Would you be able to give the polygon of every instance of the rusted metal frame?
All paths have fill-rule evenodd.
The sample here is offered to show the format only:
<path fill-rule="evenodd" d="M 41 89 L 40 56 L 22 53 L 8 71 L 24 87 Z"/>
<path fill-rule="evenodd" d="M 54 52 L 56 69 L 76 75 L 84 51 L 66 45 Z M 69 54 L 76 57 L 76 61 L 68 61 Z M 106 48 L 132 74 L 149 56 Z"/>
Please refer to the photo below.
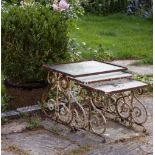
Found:
<path fill-rule="evenodd" d="M 88 130 L 96 134 L 101 136 L 105 131 L 106 129 L 106 119 L 104 115 L 102 113 L 100 109 L 96 108 L 93 98 L 94 98 L 93 93 L 94 95 L 94 91 L 91 91 L 85 88 L 81 87 L 81 89 L 86 93 L 82 95 L 83 100 L 84 104 L 83 107 L 85 107 L 85 104 L 88 108 L 88 122 L 85 129 L 88 127 Z M 94 125 L 96 122 L 97 126 Z M 100 123 L 100 124 L 98 123 L 99 121 Z M 76 84 L 78 85 L 77 82 Z M 98 129 L 99 128 L 101 129 Z"/>
<path fill-rule="evenodd" d="M 107 110 L 107 111 L 105 110 L 104 112 L 112 114 L 114 119 L 127 126 L 134 128 L 135 125 L 142 127 L 144 133 L 146 130 L 144 126 L 143 125 L 147 120 L 147 112 L 146 108 L 143 103 L 139 100 L 136 94 L 137 89 L 134 90 L 129 90 L 130 93 L 128 94 L 129 95 L 125 94 L 125 91 L 118 94 L 115 94 L 116 95 L 116 99 L 114 103 L 113 103 L 115 107 L 115 110 L 111 112 Z M 109 98 L 106 94 L 108 100 L 110 100 L 110 95 Z M 137 95 L 142 95 L 143 90 L 140 94 Z M 123 109 L 121 110 L 123 111 L 119 111 L 119 108 Z M 143 117 L 142 120 L 139 118 Z M 124 115 L 122 114 L 124 111 Z M 143 89 L 139 89 L 141 90 Z M 118 98 L 117 96 L 118 95 Z"/>
<path fill-rule="evenodd" d="M 118 97 L 123 96 L 125 98 L 130 96 L 128 95 L 126 95 L 125 92 L 129 91 L 133 92 L 137 91 L 138 93 L 138 95 L 142 95 L 143 93 L 143 89 L 145 86 L 138 87 L 127 89 L 122 90 L 118 91 L 114 91 L 109 93 L 106 93 L 104 92 L 91 87 L 85 84 L 80 83 L 75 80 L 79 85 L 82 85 L 80 86 L 88 90 L 89 91 L 98 92 L 96 93 L 101 93 L 103 97 L 104 95 L 106 99 L 107 98 L 108 101 L 110 99 L 110 95 L 116 94 L 118 94 L 120 95 Z M 134 122 L 132 123 L 133 118 L 131 114 L 131 117 L 128 119 L 121 118 L 120 116 L 119 116 L 117 111 L 115 109 L 115 111 L 113 110 L 112 112 L 107 110 L 107 108 L 106 110 L 104 106 L 104 113 L 102 114 L 105 114 L 105 112 L 112 114 L 117 120 L 118 117 L 121 121 L 122 123 L 122 120 L 127 123 L 129 123 L 129 126 L 134 126 L 132 125 L 136 124 L 142 127 L 143 127 L 143 131 L 146 131 L 143 125 L 145 123 L 140 123 Z M 144 108 L 146 113 L 147 115 L 147 112 L 146 108 Z M 94 104 L 99 110 L 100 108 L 95 105 L 95 102 Z M 114 106 L 116 106 L 116 100 L 115 102 Z M 117 99 L 117 96 L 118 95 L 116 95 L 116 99 Z M 142 106 L 145 106 L 142 104 L 141 102 Z M 72 78 L 73 80 L 75 79 L 73 78 Z M 107 106 L 107 107 L 111 108 L 108 106 Z M 147 119 L 147 117 L 146 115 L 146 119 Z M 134 97 L 135 99 L 135 94 Z M 140 89 L 140 93 L 139 91 Z M 144 121 L 146 122 L 146 120 Z M 138 101 L 138 98 L 137 99 Z M 103 112 L 103 109 L 102 110 Z M 132 109 L 131 110 L 132 112 Z"/>
<path fill-rule="evenodd" d="M 114 106 L 116 106 L 116 100 L 118 96 L 116 95 L 116 97 L 114 105 L 110 104 L 108 104 L 111 102 L 108 100 L 112 99 L 109 97 L 115 94 L 116 94 L 122 95 L 124 92 L 131 91 L 144 90 L 142 89 L 146 86 L 137 87 L 129 89 L 119 90 L 121 91 L 115 91 L 108 93 L 106 93 L 100 90 L 98 90 L 94 88 L 93 88 L 86 84 L 80 83 L 79 82 L 75 80 L 76 84 L 77 83 L 82 87 L 88 90 L 89 91 L 95 92 L 102 95 L 103 96 L 105 96 L 105 100 L 102 102 L 106 102 L 104 103 L 106 104 L 101 108 L 102 107 L 98 107 L 98 106 L 94 101 L 94 106 L 95 104 L 96 108 L 101 109 L 102 109 L 103 115 L 106 115 L 108 113 L 112 115 L 115 120 L 119 119 L 118 118 L 120 119 L 119 115 L 117 114 L 116 110 L 108 110 L 111 109 L 111 105 L 114 109 Z M 141 95 L 142 95 L 143 91 L 140 93 L 138 94 Z M 70 78 L 73 80 L 74 80 L 74 78 Z M 109 102 L 109 103 L 105 103 L 107 102 Z"/>
<path fill-rule="evenodd" d="M 56 72 L 57 73 L 52 72 L 53 75 L 53 76 L 55 76 L 56 77 L 51 77 L 52 75 L 50 75 L 51 73 L 50 71 L 48 75 L 49 86 L 48 93 L 52 90 L 55 90 L 56 88 L 56 93 L 55 100 L 51 99 L 50 98 L 47 102 L 48 105 L 49 102 L 53 102 L 50 104 L 53 104 L 51 105 L 55 107 L 51 110 L 54 110 L 54 114 L 55 118 L 54 120 L 58 122 L 59 122 L 63 123 L 62 122 L 66 125 L 67 125 L 71 126 L 70 122 L 72 122 L 73 116 L 71 116 L 71 121 L 69 121 L 69 123 L 64 122 L 66 121 L 59 121 L 61 120 L 57 118 L 59 117 L 60 119 L 59 108 L 60 105 L 59 100 L 59 94 L 61 90 L 57 88 L 60 88 L 59 82 L 60 82 L 57 76 L 60 74 Z M 48 112 L 44 109 L 48 107 L 43 107 L 43 104 L 45 103 L 42 104 L 42 109 L 46 116 L 51 117 L 53 117 L 53 115 L 50 115 L 46 113 Z M 42 100 L 43 103 L 45 100 L 45 99 L 46 98 L 41 98 L 43 99 Z M 70 113 L 73 114 L 73 111 Z M 46 96 L 47 99 L 48 96 Z M 69 96 L 68 99 L 70 98 Z M 69 93 L 68 95 L 70 95 Z M 53 79 L 54 78 L 56 79 Z"/>
<path fill-rule="evenodd" d="M 106 120 L 104 116 L 99 109 L 96 108 L 93 102 L 93 92 L 89 91 L 88 90 L 81 87 L 80 89 L 84 91 L 86 91 L 84 92 L 86 93 L 81 96 L 83 100 L 83 103 L 78 107 L 82 106 L 81 109 L 83 109 L 83 116 L 85 116 L 84 120 L 82 121 L 85 122 L 82 129 L 88 130 L 96 134 L 101 136 L 101 134 L 103 134 L 105 132 L 106 128 Z M 88 107 L 87 113 L 85 107 Z M 99 129 L 99 131 L 97 127 L 99 127 L 102 129 Z M 72 98 L 74 98 L 73 95 Z M 78 103 L 78 101 L 75 102 Z M 79 93 L 78 95 L 80 95 Z M 84 106 L 83 104 L 84 102 Z M 97 124 L 97 126 L 95 125 Z"/>
<path fill-rule="evenodd" d="M 88 102 L 89 108 L 89 129 L 94 133 L 99 135 L 103 134 L 106 130 L 106 119 L 104 115 L 105 114 L 102 114 L 101 110 L 97 108 L 96 107 L 94 103 L 93 97 L 94 98 L 93 94 L 94 92 L 87 90 L 87 94 L 86 95 L 88 100 L 87 104 Z"/>
<path fill-rule="evenodd" d="M 99 96 L 104 96 L 104 101 L 101 99 L 103 99 L 102 97 L 98 97 L 102 100 L 98 100 L 97 102 L 93 102 L 97 109 L 98 109 L 102 110 L 102 114 L 107 118 L 109 119 L 106 114 L 111 114 L 113 119 L 120 122 L 122 124 L 126 126 L 134 128 L 135 125 L 142 127 L 144 133 L 146 130 L 144 126 L 143 125 L 147 120 L 147 111 L 145 107 L 142 102 L 138 99 L 137 95 L 142 95 L 143 91 L 143 89 L 141 88 L 137 89 L 136 87 L 136 89 L 128 90 L 128 94 L 127 95 L 127 91 L 119 92 L 118 92 L 115 94 L 107 94 L 97 91 L 95 92 L 99 94 Z M 119 106 L 119 101 L 123 102 L 121 107 L 123 113 L 123 111 L 127 113 L 126 117 L 125 115 L 124 117 L 118 109 L 120 105 Z M 115 95 L 115 98 L 113 103 L 111 103 L 111 99 L 112 95 Z M 105 102 L 103 106 L 101 107 L 98 106 L 99 102 L 104 102 Z M 141 118 L 139 117 L 145 117 L 141 120 L 137 120 Z M 113 108 L 113 109 L 110 108 L 114 107 Z"/>
<path fill-rule="evenodd" d="M 89 111 L 89 117 L 87 118 L 85 113 L 86 113 L 84 108 L 78 102 L 74 96 L 72 95 L 71 84 L 72 81 L 69 80 L 69 83 L 67 87 L 66 88 L 65 92 L 67 93 L 68 97 L 68 107 L 65 106 L 67 105 L 63 105 L 64 110 L 68 111 L 66 112 L 70 114 L 71 114 L 71 118 L 69 118 L 70 120 L 66 122 L 60 119 L 60 112 L 61 110 L 59 106 L 60 106 L 59 95 L 61 91 L 60 80 L 59 82 L 61 74 L 60 76 L 59 74 L 61 73 L 55 73 L 53 74 L 55 79 L 52 79 L 50 76 L 51 71 L 48 75 L 49 86 L 48 91 L 46 91 L 42 98 L 42 109 L 45 114 L 50 117 L 52 117 L 52 115 L 48 115 L 45 110 L 46 107 L 43 107 L 44 102 L 48 97 L 48 95 L 47 94 L 52 90 L 50 89 L 55 90 L 56 88 L 56 96 L 55 100 L 53 100 L 49 99 L 48 102 L 51 101 L 53 101 L 54 106 L 55 110 L 54 108 L 55 121 L 60 122 L 66 125 L 67 125 L 73 129 L 73 128 L 78 129 L 79 127 L 75 125 L 74 127 L 73 121 L 77 121 L 77 120 L 81 114 L 79 115 L 75 107 L 74 106 L 71 110 L 71 104 L 70 100 L 71 98 L 75 100 L 76 105 L 81 109 L 84 120 L 83 118 L 82 122 L 84 123 L 82 128 L 86 130 L 89 125 L 89 129 L 92 129 L 94 133 L 99 134 L 101 134 L 102 133 L 98 133 L 92 126 L 93 123 L 91 121 L 92 117 L 91 115 L 91 111 Z M 93 104 L 92 102 L 91 104 L 87 104 L 89 105 L 89 109 L 95 109 L 96 114 L 98 114 L 104 119 L 101 121 L 105 121 L 104 125 L 105 123 L 106 125 L 106 121 L 104 117 L 100 111 L 99 113 L 99 109 L 98 111 Z M 89 100 L 84 100 L 84 102 L 87 102 Z M 82 86 L 81 89 L 83 89 Z M 91 100 L 93 99 L 91 98 L 90 98 Z M 53 85 L 54 83 L 54 87 Z M 104 129 L 103 131 L 105 131 Z"/>
<path fill-rule="evenodd" d="M 110 94 L 124 92 L 129 91 L 133 90 L 133 91 L 137 89 L 141 89 L 146 87 L 146 85 L 142 86 L 140 86 L 128 89 L 119 90 L 115 91 L 112 91 L 108 93 L 104 93 L 106 94 Z"/>
<path fill-rule="evenodd" d="M 59 81 L 60 83 L 59 79 L 61 78 L 59 74 L 55 73 L 53 73 L 53 77 L 51 77 L 52 75 L 50 77 L 51 71 L 50 73 L 49 71 L 48 76 L 49 87 L 47 92 L 44 93 L 49 95 L 42 95 L 45 97 L 42 97 L 41 102 L 42 106 L 42 110 L 45 114 L 45 115 L 49 117 L 53 117 L 54 114 L 54 116 L 56 121 L 60 121 L 61 120 L 60 117 L 60 113 L 62 109 L 62 107 L 65 111 L 69 111 L 68 107 L 66 107 L 66 105 L 61 104 L 59 101 L 59 94 L 63 88 L 61 87 Z M 53 91 L 54 89 L 56 93 L 54 98 L 56 99 L 50 98 L 48 99 L 50 92 Z M 47 110 L 48 111 L 50 112 L 48 113 L 53 113 L 53 116 L 52 114 L 48 114 Z M 70 120 L 69 122 L 66 123 L 69 124 L 70 124 Z M 46 102 L 46 106 L 45 104 Z M 44 107 L 45 106 L 47 107 Z"/>

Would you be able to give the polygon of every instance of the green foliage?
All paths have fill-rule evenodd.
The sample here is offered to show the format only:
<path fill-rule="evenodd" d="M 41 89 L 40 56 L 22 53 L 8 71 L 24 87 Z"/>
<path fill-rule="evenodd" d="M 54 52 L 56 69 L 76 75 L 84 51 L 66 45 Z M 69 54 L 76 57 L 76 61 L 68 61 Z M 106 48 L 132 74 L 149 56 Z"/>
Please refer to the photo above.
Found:
<path fill-rule="evenodd" d="M 64 12 L 64 14 L 66 14 L 67 15 L 69 19 L 78 19 L 80 15 L 81 17 L 84 13 L 84 9 L 81 5 L 81 2 L 78 0 L 69 0 L 66 2 L 68 2 L 70 6 L 69 9 Z"/>
<path fill-rule="evenodd" d="M 10 98 L 6 95 L 6 90 L 4 84 L 5 83 L 3 83 L 5 78 L 4 77 L 2 73 L 1 78 L 1 111 L 4 112 L 8 110 L 8 103 Z"/>
<path fill-rule="evenodd" d="M 97 48 L 97 49 L 94 54 L 95 60 L 102 61 L 109 61 L 113 59 L 113 57 L 110 51 L 106 49 L 105 48 L 105 47 L 100 44 L 99 44 Z"/>
<path fill-rule="evenodd" d="M 87 60 L 91 60 L 94 59 L 92 60 L 104 61 L 108 61 L 113 59 L 113 57 L 110 51 L 104 47 L 100 44 L 99 44 L 97 48 L 93 49 L 95 48 L 90 48 L 85 42 L 79 43 L 75 40 L 77 39 L 70 39 L 69 44 L 69 48 L 71 60 L 74 62 L 75 61 Z M 88 52 L 90 54 L 88 54 L 84 52 Z"/>
<path fill-rule="evenodd" d="M 4 93 L 1 97 L 1 111 L 4 112 L 8 110 L 8 103 L 10 98 L 5 94 Z"/>
<path fill-rule="evenodd" d="M 148 82 L 149 80 L 149 76 L 145 75 L 140 75 L 134 74 L 133 77 L 133 79 L 138 80 L 144 82 Z"/>
<path fill-rule="evenodd" d="M 153 60 L 150 55 L 149 57 L 138 61 L 138 62 L 133 63 L 133 65 L 140 65 L 138 66 L 143 65 L 147 64 L 145 65 L 149 64 L 153 64 Z"/>
<path fill-rule="evenodd" d="M 4 6 L 2 10 L 2 69 L 3 73 L 6 77 L 6 78 L 19 83 L 28 83 L 36 81 L 45 80 L 46 74 L 42 68 L 42 64 L 50 62 L 51 63 L 55 63 L 64 61 L 67 57 L 68 34 L 68 21 L 61 12 L 53 11 L 50 6 L 44 6 L 37 3 L 28 4 L 23 6 L 10 5 L 6 7 Z"/>
<path fill-rule="evenodd" d="M 153 57 L 152 59 L 151 55 L 147 58 L 142 60 L 141 63 L 144 64 L 153 64 Z"/>
<path fill-rule="evenodd" d="M 19 115 L 20 118 L 28 118 L 29 116 L 29 114 L 25 112 L 20 112 Z"/>
<path fill-rule="evenodd" d="M 98 15 L 109 15 L 107 14 L 123 11 L 125 11 L 127 7 L 127 2 L 128 4 L 127 0 L 88 0 L 87 2 L 83 3 L 84 9 L 85 7 L 86 12 L 90 12 Z"/>
<path fill-rule="evenodd" d="M 153 82 L 152 77 L 151 77 L 147 75 L 142 75 L 134 74 L 132 77 L 132 79 L 144 82 L 148 84 L 147 90 L 148 92 L 152 92 L 153 90 Z"/>
<path fill-rule="evenodd" d="M 82 60 L 81 51 L 80 52 L 81 48 L 84 48 L 75 40 L 77 39 L 70 39 L 69 42 L 68 50 L 70 53 L 70 57 L 72 62 L 77 61 L 78 61 Z"/>
<path fill-rule="evenodd" d="M 27 127 L 27 129 L 32 130 L 32 129 L 40 127 L 40 123 L 38 119 L 30 119 L 29 123 Z"/>
<path fill-rule="evenodd" d="M 147 3 L 142 5 L 136 10 L 135 16 L 136 15 L 142 17 L 144 17 L 151 20 L 152 22 L 153 20 L 153 11 L 152 7 L 154 6 L 150 7 Z"/>

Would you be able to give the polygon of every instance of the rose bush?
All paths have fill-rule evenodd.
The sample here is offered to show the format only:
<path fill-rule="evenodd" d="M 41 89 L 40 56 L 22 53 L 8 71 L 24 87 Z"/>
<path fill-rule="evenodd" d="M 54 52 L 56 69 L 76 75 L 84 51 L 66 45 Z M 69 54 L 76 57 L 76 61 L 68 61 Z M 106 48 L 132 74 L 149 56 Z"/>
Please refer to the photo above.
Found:
<path fill-rule="evenodd" d="M 70 19 L 62 13 L 58 11 L 53 10 L 49 5 L 44 6 L 39 3 L 32 3 L 30 4 L 25 4 L 21 6 L 13 5 L 7 5 L 7 7 L 3 6 L 2 13 L 2 71 L 5 77 L 10 80 L 17 83 L 30 83 L 36 81 L 45 80 L 46 74 L 42 68 L 43 63 L 59 63 L 68 59 L 67 54 L 68 38 L 68 32 L 69 32 L 68 28 Z M 60 6 L 60 8 L 64 7 L 64 1 L 61 1 Z M 69 9 L 69 6 L 66 8 L 65 9 Z M 64 8 L 62 11 L 65 11 Z"/>

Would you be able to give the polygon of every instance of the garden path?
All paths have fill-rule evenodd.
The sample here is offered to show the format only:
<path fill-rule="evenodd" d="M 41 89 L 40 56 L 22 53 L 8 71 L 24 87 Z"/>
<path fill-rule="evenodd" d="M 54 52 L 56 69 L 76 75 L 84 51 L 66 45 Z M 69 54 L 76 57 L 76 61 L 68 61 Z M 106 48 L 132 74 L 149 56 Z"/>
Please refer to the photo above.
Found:
<path fill-rule="evenodd" d="M 131 71 L 133 73 L 135 73 L 141 75 L 145 75 L 152 76 L 153 74 L 153 65 L 137 65 L 135 64 L 139 62 L 139 60 L 115 60 L 113 61 L 109 62 L 117 65 L 119 65 L 124 66 L 128 68 L 130 72 Z"/>

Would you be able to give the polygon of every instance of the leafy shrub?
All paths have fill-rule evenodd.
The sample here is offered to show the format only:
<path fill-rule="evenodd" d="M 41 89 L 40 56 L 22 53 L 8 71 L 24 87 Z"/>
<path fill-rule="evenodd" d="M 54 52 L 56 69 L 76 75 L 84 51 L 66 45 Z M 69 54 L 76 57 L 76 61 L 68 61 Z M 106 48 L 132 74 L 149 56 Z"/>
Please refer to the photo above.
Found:
<path fill-rule="evenodd" d="M 83 47 L 84 46 L 80 46 L 82 45 L 75 40 L 77 39 L 72 38 L 74 39 L 70 39 L 69 42 L 68 50 L 70 54 L 70 57 L 72 62 L 77 61 L 83 60 L 82 59 L 81 51 Z"/>
<path fill-rule="evenodd" d="M 111 13 L 123 11 L 125 11 L 127 6 L 127 0 L 89 0 L 85 2 L 84 1 L 83 5 L 87 13 L 88 12 L 95 13 L 95 14 L 102 15 L 107 15 Z"/>
<path fill-rule="evenodd" d="M 113 56 L 109 50 L 107 49 L 102 45 L 98 45 L 98 47 L 94 49 L 95 48 L 90 48 L 85 42 L 79 43 L 77 42 L 75 38 L 69 40 L 69 49 L 68 49 L 70 53 L 71 61 L 75 61 L 90 60 L 104 61 L 108 61 L 113 59 Z"/>
<path fill-rule="evenodd" d="M 153 20 L 153 8 L 151 7 L 153 7 L 150 3 L 150 5 L 146 3 L 142 4 L 141 3 L 137 9 L 135 14 L 138 16 L 148 18 L 152 18 Z"/>
<path fill-rule="evenodd" d="M 3 6 L 2 13 L 2 69 L 3 73 L 7 79 L 9 79 L 14 82 L 23 83 L 30 83 L 36 81 L 44 80 L 46 75 L 46 74 L 42 68 L 43 63 L 55 63 L 63 61 L 67 58 L 68 33 L 68 19 L 62 13 L 57 11 L 53 11 L 50 6 L 44 6 L 38 3 L 33 3 L 22 6 L 12 5 L 6 6 L 8 7 Z"/>
<path fill-rule="evenodd" d="M 97 49 L 94 55 L 95 59 L 95 60 L 102 61 L 109 61 L 113 59 L 113 57 L 109 50 L 105 49 L 103 45 L 102 47 L 101 43 L 100 45 L 98 45 Z"/>

